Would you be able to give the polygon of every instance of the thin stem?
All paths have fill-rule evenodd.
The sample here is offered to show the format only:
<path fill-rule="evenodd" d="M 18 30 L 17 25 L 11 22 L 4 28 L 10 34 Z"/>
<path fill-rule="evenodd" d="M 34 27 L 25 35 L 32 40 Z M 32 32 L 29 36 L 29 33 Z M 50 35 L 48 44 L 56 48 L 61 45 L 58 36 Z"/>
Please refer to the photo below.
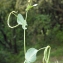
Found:
<path fill-rule="evenodd" d="M 26 52 L 26 47 L 25 36 L 25 28 L 24 30 L 24 55 Z M 27 20 L 27 11 L 26 14 L 25 20 Z"/>
<path fill-rule="evenodd" d="M 47 47 L 42 47 L 44 48 L 41 48 L 37 51 L 39 51 L 46 48 Z"/>
<path fill-rule="evenodd" d="M 27 15 L 28 11 L 26 11 L 26 16 L 25 20 L 27 20 Z"/>
<path fill-rule="evenodd" d="M 11 13 L 15 15 L 16 18 L 17 16 L 17 15 L 13 13 Z"/>
<path fill-rule="evenodd" d="M 26 52 L 26 47 L 25 36 L 25 28 L 24 31 L 24 56 Z"/>

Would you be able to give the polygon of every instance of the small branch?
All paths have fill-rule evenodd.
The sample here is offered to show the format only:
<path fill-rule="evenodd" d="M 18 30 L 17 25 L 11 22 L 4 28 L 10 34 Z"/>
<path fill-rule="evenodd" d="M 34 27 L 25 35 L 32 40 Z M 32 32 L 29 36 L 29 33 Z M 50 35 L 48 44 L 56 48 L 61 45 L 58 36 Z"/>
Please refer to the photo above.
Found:
<path fill-rule="evenodd" d="M 58 7 L 59 8 L 51 8 L 55 10 L 63 13 L 63 9 L 62 9 Z"/>
<path fill-rule="evenodd" d="M 48 6 L 52 9 L 63 13 L 63 8 L 62 10 L 59 6 L 55 5 L 53 5 L 57 7 L 55 8 L 51 6 Z"/>

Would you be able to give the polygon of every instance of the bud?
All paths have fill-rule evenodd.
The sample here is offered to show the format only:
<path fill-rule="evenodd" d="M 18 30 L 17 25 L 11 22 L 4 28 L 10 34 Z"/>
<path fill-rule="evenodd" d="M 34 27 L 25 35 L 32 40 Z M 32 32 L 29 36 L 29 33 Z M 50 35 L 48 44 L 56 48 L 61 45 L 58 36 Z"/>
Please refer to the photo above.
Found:
<path fill-rule="evenodd" d="M 32 6 L 37 6 L 39 4 L 35 4 Z"/>

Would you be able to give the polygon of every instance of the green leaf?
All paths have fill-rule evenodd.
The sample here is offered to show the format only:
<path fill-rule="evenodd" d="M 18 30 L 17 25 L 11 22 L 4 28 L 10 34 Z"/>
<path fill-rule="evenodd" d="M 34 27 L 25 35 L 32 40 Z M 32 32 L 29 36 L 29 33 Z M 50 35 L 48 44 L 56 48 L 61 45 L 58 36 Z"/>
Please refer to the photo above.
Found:
<path fill-rule="evenodd" d="M 25 62 L 28 63 L 34 62 L 36 59 L 36 55 L 38 51 L 38 50 L 34 48 L 29 48 L 31 49 L 28 49 L 25 55 Z"/>
<path fill-rule="evenodd" d="M 23 29 L 28 29 L 26 28 L 27 24 L 26 20 L 24 20 L 23 16 L 21 14 L 18 14 L 17 18 L 17 22 L 20 26 L 21 24 Z"/>
<path fill-rule="evenodd" d="M 27 27 L 27 23 L 25 19 L 23 23 L 22 22 L 22 27 L 23 29 L 27 29 L 26 25 Z"/>
<path fill-rule="evenodd" d="M 20 14 L 18 14 L 17 19 L 17 23 L 21 25 L 22 25 L 22 24 L 24 21 L 24 19 L 22 15 Z"/>

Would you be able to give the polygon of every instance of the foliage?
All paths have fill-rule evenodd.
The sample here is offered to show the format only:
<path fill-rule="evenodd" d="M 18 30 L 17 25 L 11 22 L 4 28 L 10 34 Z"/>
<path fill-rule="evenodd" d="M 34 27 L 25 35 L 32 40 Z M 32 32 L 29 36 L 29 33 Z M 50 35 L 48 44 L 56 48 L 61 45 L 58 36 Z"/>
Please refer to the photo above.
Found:
<path fill-rule="evenodd" d="M 27 21 L 26 23 L 27 18 L 27 14 L 30 9 L 35 6 L 37 6 L 37 4 L 34 4 L 33 6 L 29 4 L 28 5 L 26 9 L 26 14 L 25 21 L 22 15 L 20 14 L 19 14 L 16 16 L 15 12 L 16 13 L 18 12 L 14 11 L 10 12 L 9 16 L 8 17 L 7 23 L 10 28 L 14 28 L 20 25 L 22 25 L 22 27 L 24 30 L 24 44 L 23 48 L 24 46 L 24 51 L 25 59 L 24 63 L 31 63 L 35 62 L 36 58 L 36 56 L 37 52 L 41 50 L 41 49 L 45 49 L 44 52 L 43 63 L 44 63 L 44 61 L 47 63 L 49 63 L 50 50 L 51 49 L 50 46 L 49 46 L 42 48 L 41 48 L 38 50 L 34 48 L 30 48 L 29 51 L 28 49 L 26 53 L 26 42 L 25 37 L 26 39 L 25 34 L 26 36 L 25 31 L 27 28 L 26 29 Z M 11 26 L 9 23 L 9 21 L 11 14 L 14 14 L 17 18 L 17 22 L 19 24 L 15 26 Z M 48 50 L 49 47 L 49 52 L 47 52 Z M 29 3 L 31 3 L 30 0 Z M 32 52 L 33 52 L 33 53 L 32 54 Z"/>
<path fill-rule="evenodd" d="M 43 46 L 45 46 L 51 44 L 51 45 L 55 47 L 52 48 L 56 47 L 57 46 L 61 46 L 63 43 L 63 4 L 62 0 L 37 0 L 39 1 L 35 0 L 32 0 L 31 4 L 34 5 L 32 4 L 38 3 L 38 6 L 33 8 L 33 11 L 32 8 L 30 12 L 29 10 L 28 17 L 28 21 L 27 19 L 28 25 L 28 29 L 26 31 L 26 42 L 27 48 L 32 47 L 33 45 L 37 48 L 39 48 Z M 0 0 L 0 50 L 2 49 L 6 51 L 7 53 L 8 51 L 12 53 L 7 56 L 11 55 L 10 56 L 14 53 L 17 54 L 18 54 L 20 55 L 21 53 L 20 54 L 18 53 L 23 50 L 23 44 L 24 46 L 23 41 L 23 29 L 22 31 L 21 26 L 16 27 L 18 28 L 13 29 L 9 29 L 7 25 L 7 18 L 9 13 L 14 10 L 18 11 L 19 14 L 20 12 L 23 16 L 24 18 L 25 16 L 25 9 L 27 5 L 28 1 L 27 3 L 27 0 Z M 13 26 L 17 24 L 16 20 L 17 18 L 12 15 L 10 19 L 10 24 Z M 6 62 L 5 56 L 4 58 L 3 55 L 5 55 L 4 52 L 2 56 Z M 16 60 L 15 58 L 14 61 Z M 11 59 L 12 61 L 12 58 Z"/>

